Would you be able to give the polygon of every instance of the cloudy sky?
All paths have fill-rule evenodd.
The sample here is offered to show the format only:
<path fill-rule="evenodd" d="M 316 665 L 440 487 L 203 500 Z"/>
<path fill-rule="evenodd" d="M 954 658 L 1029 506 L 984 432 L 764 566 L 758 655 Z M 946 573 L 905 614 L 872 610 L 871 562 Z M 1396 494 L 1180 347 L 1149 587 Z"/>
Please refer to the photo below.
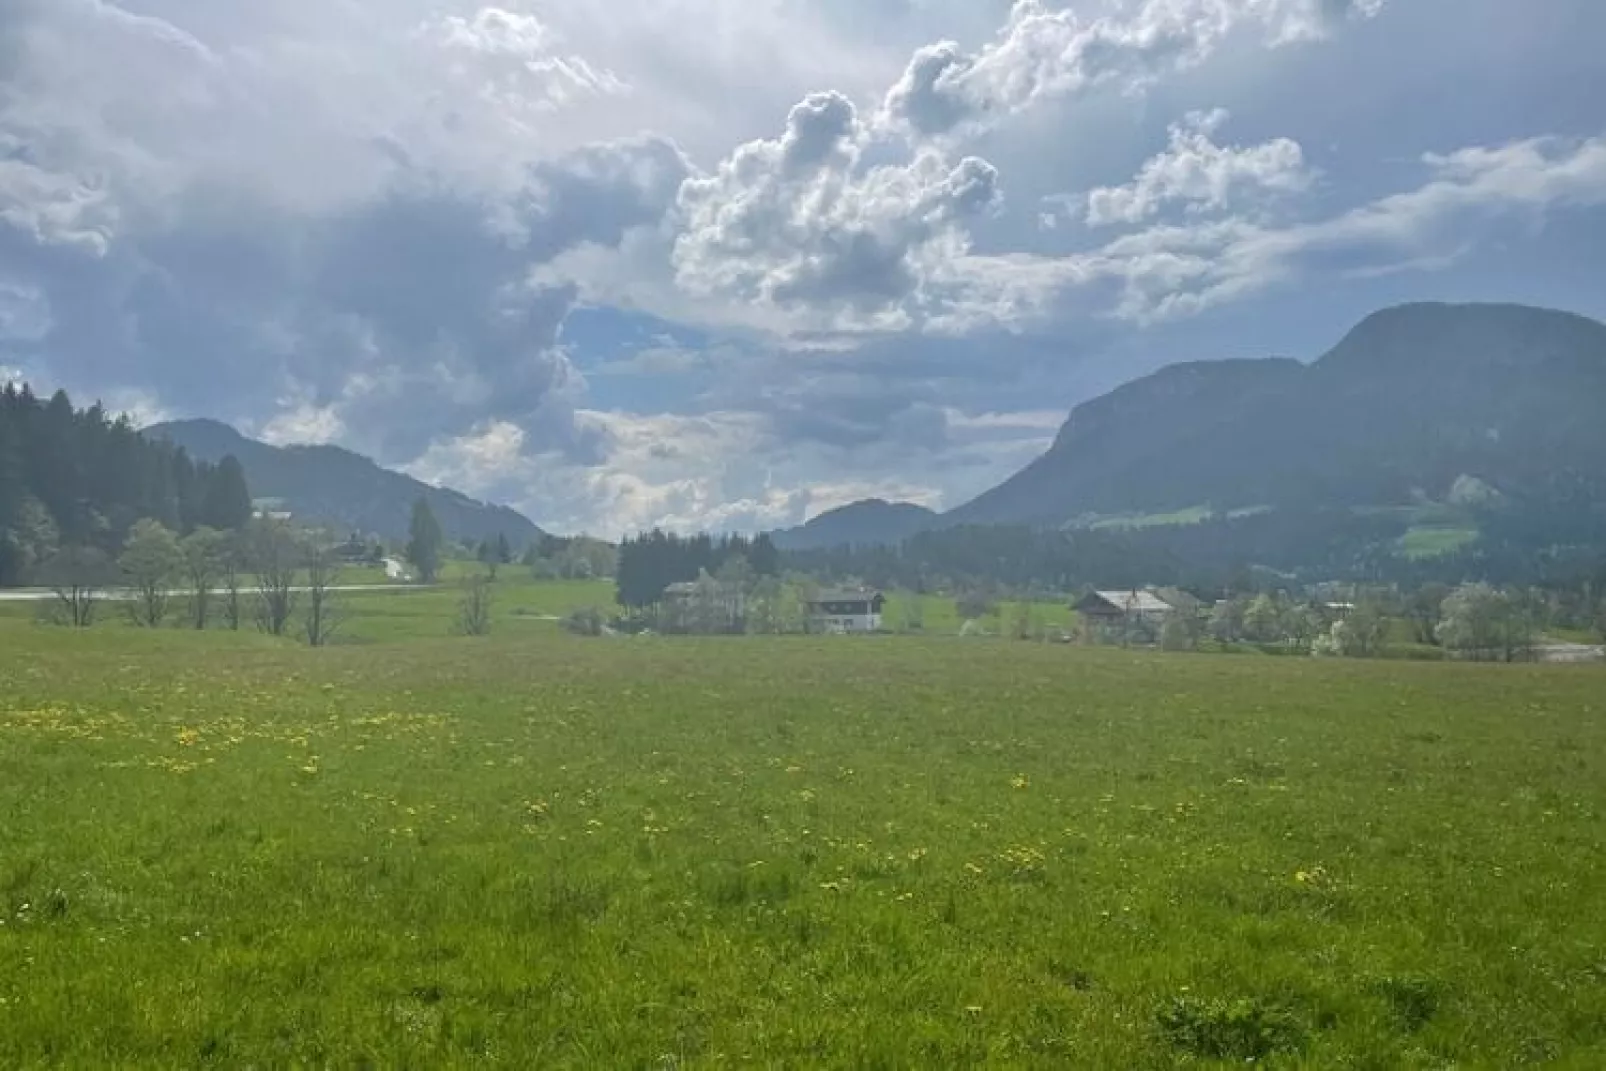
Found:
<path fill-rule="evenodd" d="M 0 373 L 125 407 L 142 419 L 212 415 L 274 442 L 338 442 L 433 481 L 518 506 L 549 529 L 614 534 L 650 525 L 747 529 L 784 525 L 869 495 L 956 506 L 1041 452 L 1073 404 L 1173 360 L 1270 354 L 1316 357 L 1368 310 L 1407 299 L 1521 300 L 1606 316 L 1606 3 L 1581 0 L 501 0 L 0 0 Z"/>

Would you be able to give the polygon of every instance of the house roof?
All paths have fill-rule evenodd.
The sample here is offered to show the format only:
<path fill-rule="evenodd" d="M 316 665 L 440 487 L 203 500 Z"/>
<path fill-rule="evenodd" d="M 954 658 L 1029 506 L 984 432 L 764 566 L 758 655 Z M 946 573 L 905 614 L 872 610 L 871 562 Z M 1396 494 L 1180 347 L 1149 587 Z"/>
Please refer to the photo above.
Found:
<path fill-rule="evenodd" d="M 681 582 L 668 585 L 664 590 L 664 594 L 669 596 L 688 595 L 696 594 L 697 586 L 695 582 Z"/>
<path fill-rule="evenodd" d="M 866 602 L 882 596 L 881 592 L 871 589 L 827 589 L 819 592 L 809 600 L 809 605 L 820 605 L 830 603 L 857 602 Z"/>
<path fill-rule="evenodd" d="M 1172 613 L 1175 608 L 1150 591 L 1095 591 L 1089 598 L 1095 598 L 1109 605 L 1112 609 L 1126 613 Z M 1083 600 L 1084 605 L 1090 600 Z"/>

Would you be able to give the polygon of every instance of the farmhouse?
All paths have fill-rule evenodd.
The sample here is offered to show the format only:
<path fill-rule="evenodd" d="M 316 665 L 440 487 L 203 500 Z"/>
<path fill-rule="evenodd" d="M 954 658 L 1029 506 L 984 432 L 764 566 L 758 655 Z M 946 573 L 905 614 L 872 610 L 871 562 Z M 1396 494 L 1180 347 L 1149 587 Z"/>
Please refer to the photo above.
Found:
<path fill-rule="evenodd" d="M 848 590 L 824 590 L 808 601 L 807 607 L 811 630 L 838 633 L 873 632 L 880 630 L 886 600 L 882 593 L 868 589 Z"/>
<path fill-rule="evenodd" d="M 1176 612 L 1176 608 L 1150 591 L 1094 591 L 1075 604 L 1074 608 L 1089 624 L 1115 626 L 1135 624 L 1159 625 Z"/>

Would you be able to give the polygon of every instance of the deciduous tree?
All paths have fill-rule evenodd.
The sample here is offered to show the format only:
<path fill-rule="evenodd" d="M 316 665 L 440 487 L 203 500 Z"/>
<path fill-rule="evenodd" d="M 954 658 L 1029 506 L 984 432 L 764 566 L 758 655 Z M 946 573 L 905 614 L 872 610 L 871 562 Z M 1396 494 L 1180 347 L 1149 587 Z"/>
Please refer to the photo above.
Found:
<path fill-rule="evenodd" d="M 136 522 L 118 562 L 133 596 L 130 608 L 132 619 L 142 627 L 159 628 L 165 619 L 171 598 L 171 590 L 181 575 L 185 565 L 185 557 L 176 535 L 158 521 L 147 519 Z"/>
<path fill-rule="evenodd" d="M 58 621 L 75 628 L 88 628 L 93 622 L 98 604 L 104 591 L 119 580 L 117 565 L 103 551 L 93 547 L 69 546 L 55 553 L 38 568 L 35 579 L 52 590 L 57 601 Z"/>
<path fill-rule="evenodd" d="M 274 636 L 284 636 L 288 630 L 298 603 L 297 584 L 302 553 L 299 543 L 291 529 L 282 522 L 264 519 L 253 524 L 249 542 L 250 549 L 249 564 L 255 575 L 258 600 L 256 608 L 258 628 Z"/>
<path fill-rule="evenodd" d="M 196 630 L 204 630 L 208 624 L 213 593 L 223 571 L 228 538 L 224 533 L 212 528 L 202 526 L 181 541 L 182 569 L 189 588 L 191 623 Z"/>
<path fill-rule="evenodd" d="M 306 580 L 305 587 L 305 611 L 302 621 L 302 631 L 310 647 L 325 647 L 333 638 L 345 618 L 339 600 L 340 558 L 335 550 L 319 544 L 308 544 L 304 550 Z"/>

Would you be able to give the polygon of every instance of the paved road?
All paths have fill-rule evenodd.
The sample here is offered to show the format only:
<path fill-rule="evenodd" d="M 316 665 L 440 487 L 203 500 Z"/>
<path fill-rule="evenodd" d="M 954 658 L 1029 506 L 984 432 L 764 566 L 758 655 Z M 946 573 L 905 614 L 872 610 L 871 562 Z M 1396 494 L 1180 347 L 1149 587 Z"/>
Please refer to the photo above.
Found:
<path fill-rule="evenodd" d="M 51 600 L 56 597 L 52 591 L 40 589 L 23 589 L 19 590 L 0 590 L 0 602 L 39 602 Z M 330 588 L 331 592 L 368 592 L 398 590 L 419 590 L 427 587 L 423 585 L 368 585 L 337 585 Z M 109 601 L 128 601 L 137 597 L 133 592 L 119 588 L 109 588 L 101 591 L 97 598 Z M 171 598 L 184 598 L 191 594 L 186 590 L 176 590 L 165 593 Z M 242 594 L 255 594 L 255 586 L 242 588 Z M 308 589 L 302 586 L 290 589 L 297 593 L 305 593 Z M 214 588 L 213 598 L 221 598 L 222 592 Z"/>

